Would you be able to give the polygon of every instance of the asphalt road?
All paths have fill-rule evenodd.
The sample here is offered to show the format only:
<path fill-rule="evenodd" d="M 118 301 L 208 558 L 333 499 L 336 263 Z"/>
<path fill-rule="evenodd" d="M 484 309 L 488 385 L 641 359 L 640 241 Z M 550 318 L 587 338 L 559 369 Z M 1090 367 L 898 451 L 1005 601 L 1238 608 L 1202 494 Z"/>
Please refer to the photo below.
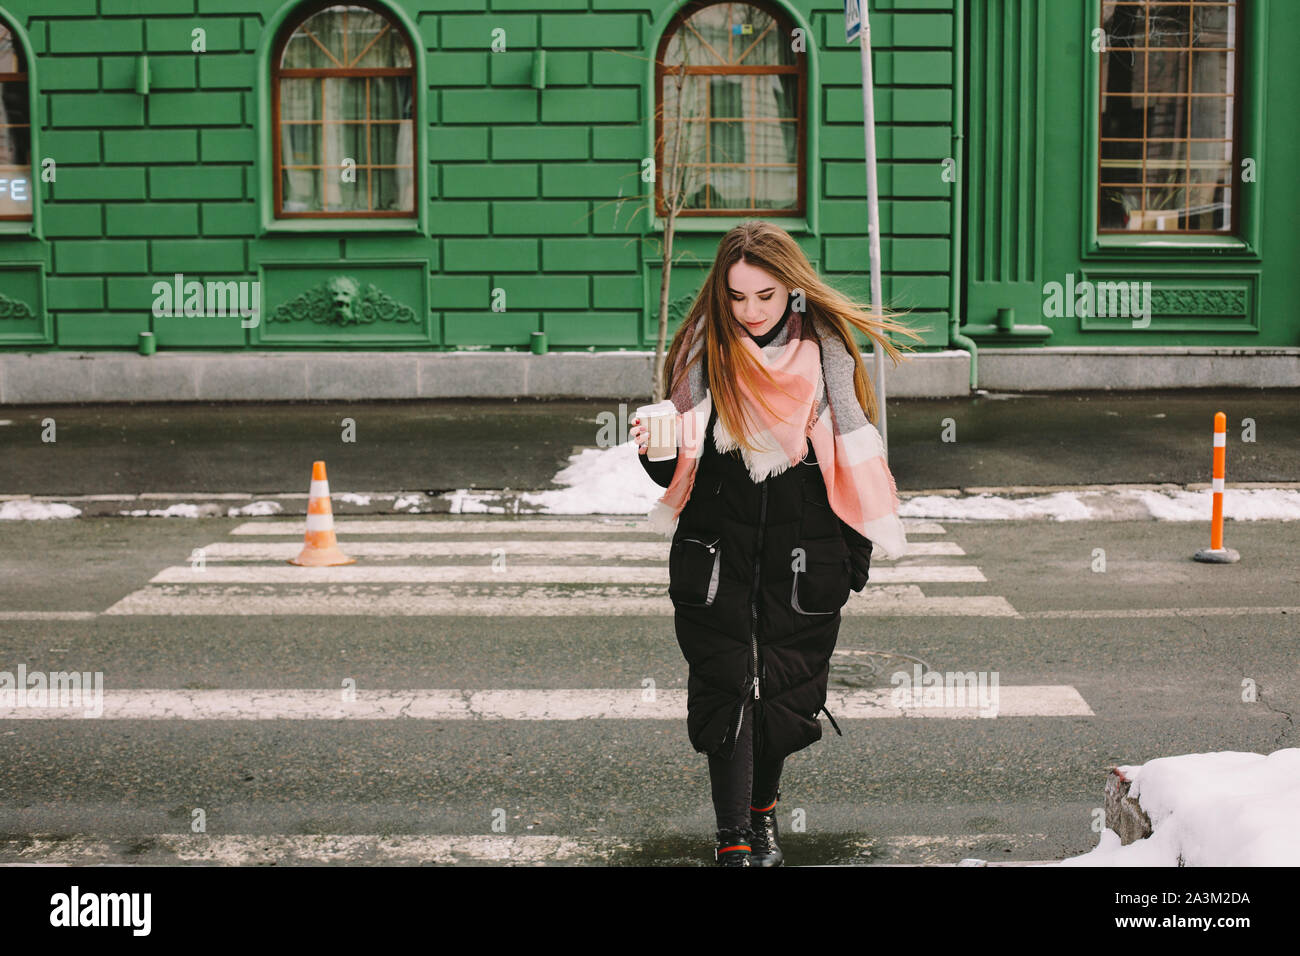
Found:
<path fill-rule="evenodd" d="M 1035 716 L 837 718 L 842 728 L 788 759 L 780 806 L 789 865 L 1054 860 L 1092 848 L 1107 767 L 1181 753 L 1295 747 L 1300 687 L 1300 524 L 1230 521 L 1227 541 L 1243 555 L 1238 565 L 1193 563 L 1204 527 L 1158 522 L 943 522 L 908 539 L 946 544 L 948 551 L 877 563 L 860 609 L 913 575 L 924 598 L 1000 598 L 1012 612 L 934 614 L 920 597 L 903 597 L 896 612 L 845 614 L 831 682 L 832 693 L 889 686 L 888 674 L 918 658 L 932 670 L 997 672 L 1002 690 L 1029 685 L 1073 688 L 1091 713 Z M 711 861 L 712 816 L 705 759 L 689 748 L 683 719 L 197 719 L 179 711 L 163 719 L 0 719 L 0 861 L 173 862 L 184 859 L 254 862 L 506 862 L 703 865 Z M 231 534 L 264 520 L 81 519 L 0 523 L 0 670 L 103 672 L 106 692 L 337 689 L 349 678 L 359 690 L 510 690 L 545 694 L 562 689 L 684 690 L 686 676 L 663 587 L 610 584 L 517 585 L 528 576 L 596 562 L 561 556 L 566 542 L 623 548 L 662 540 L 645 533 L 536 533 L 504 519 L 500 533 L 349 534 L 339 522 L 344 550 L 372 542 L 452 542 L 451 554 L 359 558 L 355 566 L 382 577 L 396 567 L 483 569 L 478 584 L 348 583 L 346 568 L 319 584 L 274 583 L 302 536 Z M 471 613 L 414 615 L 384 611 L 451 590 L 470 602 Z M 277 603 L 291 592 L 321 602 L 318 611 L 361 595 L 360 613 L 298 613 Z M 149 583 L 164 568 L 190 568 L 195 547 L 209 556 L 195 583 Z M 639 567 L 651 583 L 664 561 L 643 556 L 605 560 L 603 570 Z M 274 545 L 270 559 L 223 557 L 213 545 L 245 546 Z M 657 595 L 662 613 L 623 613 L 627 593 Z M 974 566 L 982 580 L 928 581 L 938 567 Z M 223 614 L 140 612 L 192 610 L 199 591 L 217 595 Z M 207 583 L 204 572 L 243 567 L 243 583 Z M 489 568 L 496 548 L 518 546 L 498 579 Z M 1242 702 L 1242 678 L 1258 682 L 1259 701 Z M 195 809 L 206 814 L 206 835 L 190 833 Z M 1106 571 L 1092 571 L 1096 548 L 1106 551 Z"/>
<path fill-rule="evenodd" d="M 177 403 L 0 407 L 0 494 L 135 494 L 149 492 L 244 492 L 255 494 L 306 492 L 312 460 L 327 459 L 333 488 L 357 491 L 448 491 L 458 489 L 546 490 L 575 449 L 599 446 L 605 421 L 626 423 L 647 397 L 632 397 L 625 402 L 533 400 L 250 404 Z M 1202 390 L 1163 392 L 985 393 L 967 399 L 891 400 L 888 411 L 889 464 L 901 490 L 982 486 L 1209 481 L 1211 468 L 1213 415 L 1223 410 L 1228 416 L 1227 475 L 1228 483 L 1300 481 L 1300 389 Z"/>

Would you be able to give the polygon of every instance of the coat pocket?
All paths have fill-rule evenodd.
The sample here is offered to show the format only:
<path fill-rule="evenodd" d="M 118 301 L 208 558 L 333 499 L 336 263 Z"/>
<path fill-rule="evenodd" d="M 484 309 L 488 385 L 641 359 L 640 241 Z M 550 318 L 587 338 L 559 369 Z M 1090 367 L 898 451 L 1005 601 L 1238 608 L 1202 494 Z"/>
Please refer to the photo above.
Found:
<path fill-rule="evenodd" d="M 795 570 L 792 583 L 791 604 L 793 611 L 803 615 L 829 615 L 838 612 L 847 601 L 850 589 L 850 566 L 848 557 L 837 557 L 822 559 L 809 557 L 804 568 Z"/>
<path fill-rule="evenodd" d="M 710 606 L 716 597 L 719 584 L 721 561 L 720 537 L 715 536 L 710 538 L 694 537 L 682 537 L 671 544 L 669 558 L 669 596 L 675 603 L 690 606 Z"/>
<path fill-rule="evenodd" d="M 802 511 L 799 532 L 802 539 L 831 538 L 837 534 L 840 520 L 831 507 L 825 487 L 819 474 L 811 474 L 819 466 L 813 465 L 802 481 Z"/>

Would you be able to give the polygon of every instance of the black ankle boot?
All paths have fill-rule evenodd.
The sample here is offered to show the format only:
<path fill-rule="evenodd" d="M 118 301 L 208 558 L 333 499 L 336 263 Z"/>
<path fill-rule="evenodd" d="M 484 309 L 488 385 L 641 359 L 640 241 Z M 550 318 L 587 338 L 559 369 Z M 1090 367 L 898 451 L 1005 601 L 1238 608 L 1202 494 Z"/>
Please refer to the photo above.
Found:
<path fill-rule="evenodd" d="M 750 813 L 752 836 L 750 866 L 771 867 L 782 866 L 784 857 L 778 842 L 779 835 L 774 801 L 771 807 L 766 811 L 754 810 L 751 804 Z"/>
<path fill-rule="evenodd" d="M 715 862 L 721 866 L 751 866 L 751 856 L 752 830 L 747 826 L 720 829 L 716 831 Z"/>

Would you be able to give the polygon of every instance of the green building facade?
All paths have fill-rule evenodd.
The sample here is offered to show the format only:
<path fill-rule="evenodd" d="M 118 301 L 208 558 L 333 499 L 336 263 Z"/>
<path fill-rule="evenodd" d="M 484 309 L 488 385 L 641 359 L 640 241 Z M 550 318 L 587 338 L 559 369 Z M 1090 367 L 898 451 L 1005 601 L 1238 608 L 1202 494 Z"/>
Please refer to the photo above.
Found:
<path fill-rule="evenodd" d="M 539 330 L 552 350 L 644 350 L 655 343 L 664 220 L 660 203 L 674 145 L 689 188 L 675 230 L 670 334 L 696 290 L 721 234 L 743 218 L 769 218 L 789 229 L 822 273 L 846 292 L 867 299 L 867 224 L 860 48 L 846 39 L 843 6 L 812 0 L 709 4 L 656 0 L 374 0 L 347 4 L 269 0 L 0 0 L 0 256 L 0 348 L 12 351 L 135 349 L 140 331 L 153 332 L 159 350 L 526 350 Z M 885 298 L 924 336 L 924 349 L 1067 346 L 1224 346 L 1244 348 L 1300 346 L 1300 182 L 1289 167 L 1300 146 L 1300 71 L 1294 62 L 1300 3 L 1275 0 L 872 0 L 871 17 Z M 688 64 L 680 98 L 671 66 Z"/>

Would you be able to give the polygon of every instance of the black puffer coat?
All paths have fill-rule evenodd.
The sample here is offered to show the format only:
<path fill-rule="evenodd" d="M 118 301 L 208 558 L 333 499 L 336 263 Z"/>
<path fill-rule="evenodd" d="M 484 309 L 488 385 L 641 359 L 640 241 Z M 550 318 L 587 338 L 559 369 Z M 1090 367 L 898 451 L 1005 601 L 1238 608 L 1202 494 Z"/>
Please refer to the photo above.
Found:
<path fill-rule="evenodd" d="M 822 738 L 822 727 L 816 716 L 825 706 L 830 660 L 838 636 L 841 609 L 850 593 L 867 584 L 872 544 L 833 514 L 810 440 L 805 461 L 757 484 L 752 480 L 738 450 L 720 455 L 712 441 L 715 407 L 690 498 L 680 514 L 669 555 L 669 596 L 674 605 L 676 637 L 689 667 L 687 735 L 697 752 L 733 755 L 746 698 L 753 697 L 755 756 L 786 756 Z M 644 467 L 662 487 L 669 483 L 677 459 L 653 464 L 640 455 Z"/>

